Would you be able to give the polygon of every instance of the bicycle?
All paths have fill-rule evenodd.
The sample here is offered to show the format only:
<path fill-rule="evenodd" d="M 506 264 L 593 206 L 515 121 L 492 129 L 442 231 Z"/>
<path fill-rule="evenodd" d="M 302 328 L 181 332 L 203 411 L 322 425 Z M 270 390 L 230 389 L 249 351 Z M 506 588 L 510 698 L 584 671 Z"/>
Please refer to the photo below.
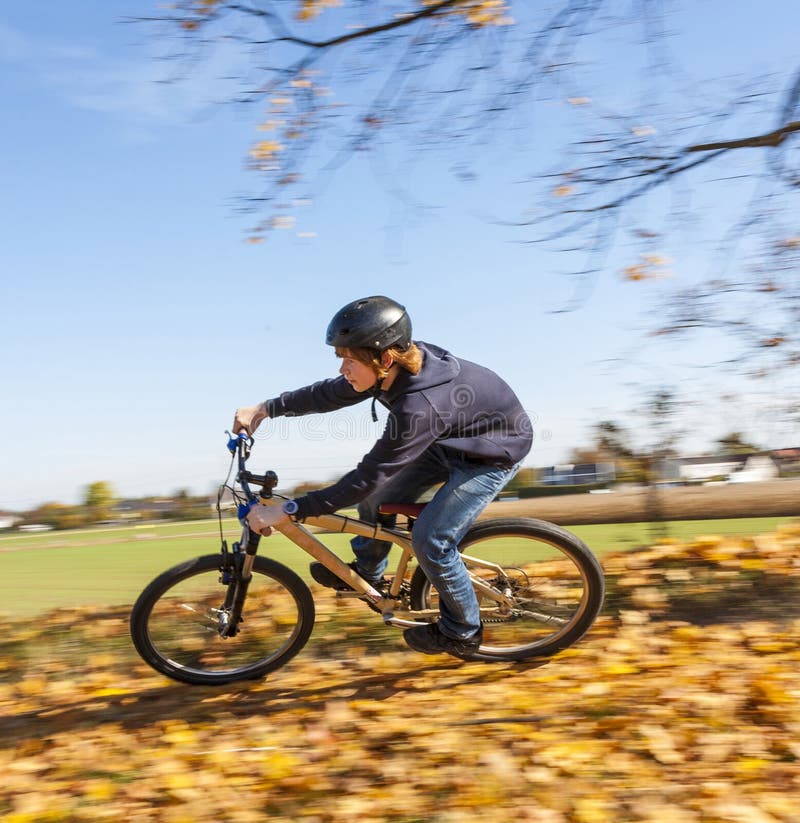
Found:
<path fill-rule="evenodd" d="M 221 552 L 187 560 L 160 574 L 143 591 L 132 608 L 130 620 L 131 637 L 140 656 L 157 671 L 173 679 L 195 685 L 222 685 L 241 680 L 258 679 L 288 663 L 306 644 L 314 627 L 315 607 L 311 589 L 294 571 L 273 559 L 257 554 L 262 537 L 251 530 L 245 519 L 251 504 L 280 505 L 286 498 L 274 492 L 279 477 L 271 470 L 260 476 L 245 469 L 254 440 L 242 434 L 228 440 L 233 462 L 217 499 L 221 541 Z M 578 642 L 592 626 L 604 602 L 603 570 L 589 548 L 577 537 L 555 524 L 528 518 L 505 518 L 480 521 L 469 530 L 459 547 L 478 596 L 485 640 L 471 661 L 517 661 L 550 656 Z M 277 527 L 286 537 L 337 575 L 352 590 L 336 594 L 358 598 L 381 616 L 385 624 L 405 628 L 437 620 L 437 593 L 418 565 L 414 566 L 411 531 L 424 504 L 383 505 L 382 514 L 406 517 L 406 527 L 377 525 L 335 513 Z M 346 533 L 391 541 L 401 550 L 397 568 L 377 590 L 330 550 L 307 526 L 329 533 Z M 241 538 L 229 548 L 223 534 L 221 496 L 226 489 L 232 493 L 242 525 Z M 227 485 L 236 459 L 238 471 L 233 485 Z M 250 485 L 262 487 L 257 494 Z"/>

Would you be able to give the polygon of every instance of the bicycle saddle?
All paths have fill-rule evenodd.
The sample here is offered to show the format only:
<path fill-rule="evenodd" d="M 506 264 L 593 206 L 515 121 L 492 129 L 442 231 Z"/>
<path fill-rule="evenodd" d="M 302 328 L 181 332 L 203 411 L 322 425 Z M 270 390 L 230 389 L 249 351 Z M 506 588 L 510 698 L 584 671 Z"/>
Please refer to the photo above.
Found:
<path fill-rule="evenodd" d="M 403 515 L 410 518 L 417 518 L 425 507 L 427 503 L 385 503 L 380 505 L 379 509 L 379 513 L 384 515 L 397 514 Z"/>

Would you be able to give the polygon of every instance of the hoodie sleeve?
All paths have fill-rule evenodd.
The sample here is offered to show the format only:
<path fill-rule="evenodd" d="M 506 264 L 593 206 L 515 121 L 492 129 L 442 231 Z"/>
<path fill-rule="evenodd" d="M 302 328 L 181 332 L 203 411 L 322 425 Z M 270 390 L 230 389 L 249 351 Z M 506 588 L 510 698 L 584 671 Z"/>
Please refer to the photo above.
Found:
<path fill-rule="evenodd" d="M 284 392 L 278 397 L 266 401 L 269 418 L 284 416 L 300 416 L 313 413 L 322 413 L 332 411 L 349 406 L 362 401 L 371 395 L 367 392 L 356 392 L 343 377 L 338 377 L 324 380 L 294 391 Z"/>
<path fill-rule="evenodd" d="M 421 410 L 391 412 L 382 436 L 354 469 L 332 486 L 311 492 L 307 495 L 297 499 L 298 506 L 297 519 L 303 519 L 333 512 L 341 508 L 356 504 L 420 456 L 436 439 L 436 413 L 426 403 Z"/>

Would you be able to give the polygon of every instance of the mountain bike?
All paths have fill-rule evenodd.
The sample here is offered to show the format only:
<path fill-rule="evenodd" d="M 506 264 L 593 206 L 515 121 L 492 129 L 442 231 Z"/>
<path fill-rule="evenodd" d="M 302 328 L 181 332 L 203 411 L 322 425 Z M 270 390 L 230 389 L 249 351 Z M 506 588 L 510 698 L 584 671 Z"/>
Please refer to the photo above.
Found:
<path fill-rule="evenodd" d="M 220 552 L 187 560 L 160 574 L 141 593 L 131 611 L 130 628 L 135 649 L 151 667 L 173 679 L 194 685 L 215 685 L 260 678 L 288 663 L 306 644 L 314 627 L 315 607 L 311 589 L 292 569 L 258 552 L 265 538 L 251 530 L 245 518 L 252 504 L 281 505 L 287 498 L 275 492 L 279 477 L 272 470 L 259 475 L 245 468 L 254 441 L 243 434 L 228 439 L 233 462 L 217 499 L 221 544 Z M 471 661 L 521 661 L 537 657 L 549 657 L 575 643 L 589 630 L 602 607 L 605 583 L 601 566 L 585 544 L 565 529 L 544 521 L 527 518 L 495 518 L 477 522 L 458 546 L 479 600 L 485 639 Z M 330 514 L 276 527 L 287 538 L 328 568 L 350 588 L 335 594 L 363 600 L 388 625 L 406 628 L 438 619 L 438 593 L 415 562 L 411 536 L 414 522 L 425 504 L 385 504 L 381 510 L 393 524 L 373 524 L 342 514 Z M 399 549 L 399 562 L 378 588 L 365 581 L 321 541 L 325 533 L 342 533 L 392 541 Z M 221 500 L 226 490 L 232 495 L 242 527 L 241 536 L 230 548 L 223 534 Z M 238 467 L 234 482 L 229 484 L 235 460 Z M 397 517 L 406 518 L 402 526 L 397 525 Z"/>

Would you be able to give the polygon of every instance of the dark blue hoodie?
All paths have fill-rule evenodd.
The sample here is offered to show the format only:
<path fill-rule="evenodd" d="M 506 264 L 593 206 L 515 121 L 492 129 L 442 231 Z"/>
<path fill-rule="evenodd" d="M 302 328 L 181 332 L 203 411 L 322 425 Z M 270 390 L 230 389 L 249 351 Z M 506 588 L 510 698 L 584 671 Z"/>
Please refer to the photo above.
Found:
<path fill-rule="evenodd" d="M 514 392 L 499 376 L 487 368 L 459 358 L 434 345 L 416 342 L 424 357 L 421 371 L 416 376 L 401 368 L 388 390 L 378 394 L 378 401 L 389 409 L 389 416 L 382 436 L 354 469 L 332 486 L 313 492 L 297 500 L 299 519 L 332 512 L 356 504 L 417 458 L 434 443 L 468 458 L 509 468 L 527 456 L 532 444 L 532 424 Z M 337 410 L 371 398 L 372 391 L 358 392 L 340 375 L 282 395 L 266 402 L 269 417 L 294 416 Z"/>

